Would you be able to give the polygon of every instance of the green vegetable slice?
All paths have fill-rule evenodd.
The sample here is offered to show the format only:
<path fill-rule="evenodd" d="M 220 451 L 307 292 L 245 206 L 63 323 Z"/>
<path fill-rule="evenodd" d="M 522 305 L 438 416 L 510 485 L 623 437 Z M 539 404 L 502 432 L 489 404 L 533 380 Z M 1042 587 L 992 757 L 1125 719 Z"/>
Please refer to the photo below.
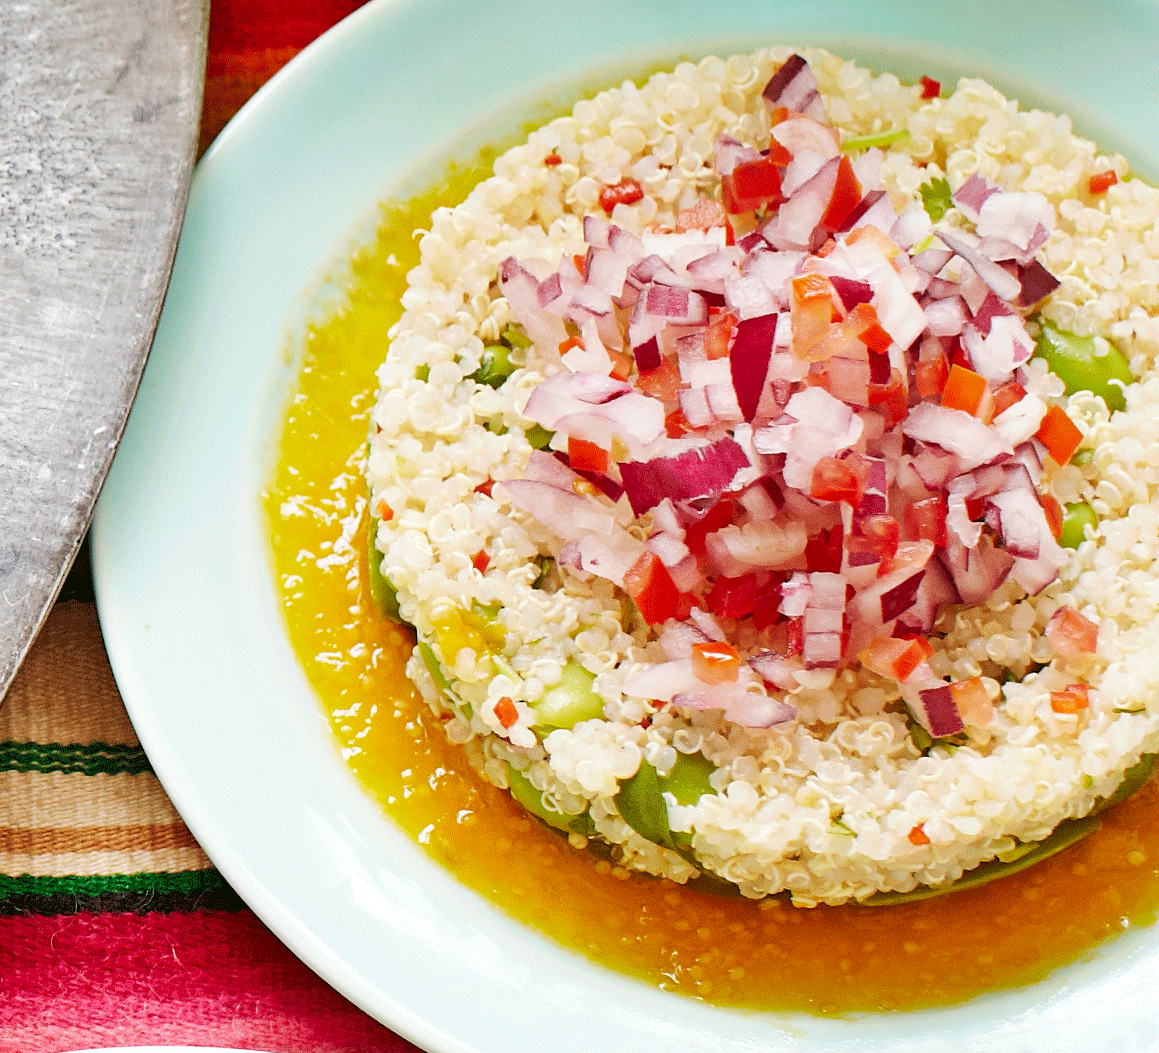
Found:
<path fill-rule="evenodd" d="M 1044 359 L 1051 370 L 1063 381 L 1067 396 L 1085 390 L 1102 397 L 1108 409 L 1112 411 L 1125 409 L 1125 399 L 1121 385 L 1131 384 L 1135 380 L 1126 356 L 1112 343 L 1106 356 L 1095 355 L 1095 338 L 1079 336 L 1059 329 L 1044 320 L 1036 344 L 1035 356 Z"/>
<path fill-rule="evenodd" d="M 625 821 L 642 837 L 649 841 L 669 848 L 673 847 L 667 812 L 667 806 L 662 794 L 660 779 L 655 767 L 645 760 L 641 760 L 639 768 L 634 775 L 622 783 L 615 799 L 617 807 Z"/>
<path fill-rule="evenodd" d="M 375 609 L 383 616 L 397 622 L 401 620 L 399 604 L 395 588 L 381 572 L 382 555 L 375 546 L 375 542 L 379 520 L 373 515 L 368 515 L 367 546 L 367 581 L 369 593 Z"/>
<path fill-rule="evenodd" d="M 676 761 L 668 775 L 660 779 L 660 791 L 672 793 L 678 804 L 686 806 L 696 804 L 703 795 L 716 793 L 709 779 L 717 767 L 700 752 L 692 754 L 677 753 Z M 691 842 L 692 838 L 691 832 L 679 831 L 670 831 L 672 846 L 689 860 L 699 867 L 692 852 Z"/>
<path fill-rule="evenodd" d="M 934 178 L 920 186 L 919 190 L 924 208 L 932 222 L 936 222 L 944 217 L 953 206 L 950 187 L 946 179 Z"/>
<path fill-rule="evenodd" d="M 577 662 L 569 660 L 562 669 L 560 681 L 546 689 L 540 699 L 532 704 L 536 714 L 536 724 L 553 728 L 570 729 L 583 720 L 596 719 L 603 717 L 603 698 L 591 688 L 595 677 Z"/>
<path fill-rule="evenodd" d="M 703 795 L 716 793 L 710 782 L 711 775 L 717 770 L 716 766 L 700 752 L 692 754 L 677 753 L 676 760 L 669 774 L 661 779 L 661 790 L 672 793 L 678 804 L 685 806 L 696 804 Z"/>
<path fill-rule="evenodd" d="M 1085 528 L 1088 524 L 1097 528 L 1098 518 L 1092 507 L 1085 501 L 1065 504 L 1062 527 L 1059 538 L 1060 544 L 1068 548 L 1077 548 L 1085 538 Z"/>
<path fill-rule="evenodd" d="M 510 793 L 517 802 L 548 825 L 567 833 L 579 833 L 585 836 L 592 836 L 595 832 L 594 823 L 587 812 L 576 815 L 566 814 L 546 808 L 543 799 L 543 794 L 535 788 L 527 776 L 509 765 L 508 772 L 508 780 Z"/>
<path fill-rule="evenodd" d="M 505 328 L 500 338 L 511 347 L 525 350 L 531 346 L 532 342 L 522 327 L 514 323 L 510 323 Z"/>
<path fill-rule="evenodd" d="M 420 639 L 416 645 L 424 664 L 439 690 L 444 693 L 450 691 L 450 685 L 443 673 L 431 647 Z"/>
<path fill-rule="evenodd" d="M 1044 840 L 1015 846 L 1011 851 L 970 871 L 957 880 L 940 886 L 920 886 L 908 892 L 876 893 L 859 903 L 868 906 L 880 906 L 914 902 L 984 885 L 992 881 L 1015 874 L 1059 852 L 1095 832 L 1101 825 L 1100 813 L 1130 796 L 1143 786 L 1153 774 L 1159 761 L 1159 755 L 1146 755 L 1135 765 L 1128 769 L 1115 793 L 1103 801 L 1086 817 L 1064 821 Z"/>
<path fill-rule="evenodd" d="M 841 149 L 845 152 L 868 149 L 874 147 L 885 148 L 897 142 L 906 140 L 911 136 L 907 128 L 897 128 L 886 131 L 848 138 L 842 142 Z"/>
<path fill-rule="evenodd" d="M 480 366 L 471 377 L 477 382 L 497 389 L 503 384 L 515 369 L 515 365 L 509 359 L 510 349 L 502 344 L 484 346 Z"/>
<path fill-rule="evenodd" d="M 1097 814 L 1107 809 L 1131 796 L 1145 785 L 1159 766 L 1159 754 L 1146 754 L 1139 761 L 1125 772 L 1124 777 L 1114 793 L 1099 804 L 1093 814 Z"/>
<path fill-rule="evenodd" d="M 538 424 L 535 424 L 526 431 L 525 436 L 529 444 L 535 449 L 544 449 L 550 441 L 554 433 Z"/>

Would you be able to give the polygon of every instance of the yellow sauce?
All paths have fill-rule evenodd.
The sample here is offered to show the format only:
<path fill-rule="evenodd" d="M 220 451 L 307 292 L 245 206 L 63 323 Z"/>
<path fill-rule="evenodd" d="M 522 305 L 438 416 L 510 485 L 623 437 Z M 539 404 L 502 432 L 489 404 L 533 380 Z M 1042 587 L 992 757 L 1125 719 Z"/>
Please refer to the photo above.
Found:
<path fill-rule="evenodd" d="M 291 639 L 351 768 L 388 815 L 454 875 L 517 919 L 592 960 L 654 986 L 729 1006 L 835 1014 L 941 1006 L 1038 979 L 1129 927 L 1154 921 L 1159 903 L 1159 792 L 1155 782 L 1107 814 L 1100 832 L 1024 873 L 939 899 L 897 906 L 796 909 L 776 899 L 758 903 L 708 894 L 618 869 L 592 853 L 577 850 L 471 771 L 459 749 L 448 744 L 403 672 L 413 637 L 373 613 L 365 582 L 363 451 L 375 388 L 374 371 L 386 352 L 386 330 L 397 318 L 407 270 L 419 259 L 413 229 L 426 226 L 432 207 L 457 202 L 486 171 L 486 157 L 477 166 L 453 173 L 446 184 L 408 203 L 384 209 L 376 244 L 353 259 L 347 306 L 309 330 L 297 395 L 286 413 L 277 473 L 266 496 L 275 565 Z"/>

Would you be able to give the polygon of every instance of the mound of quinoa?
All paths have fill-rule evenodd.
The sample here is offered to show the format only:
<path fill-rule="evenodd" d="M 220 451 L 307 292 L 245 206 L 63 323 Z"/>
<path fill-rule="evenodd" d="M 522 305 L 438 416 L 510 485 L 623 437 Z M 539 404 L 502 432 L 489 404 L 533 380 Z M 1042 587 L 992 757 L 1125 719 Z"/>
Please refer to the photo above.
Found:
<path fill-rule="evenodd" d="M 1042 307 L 1040 316 L 1075 334 L 1108 337 L 1128 356 L 1136 382 L 1126 388 L 1126 410 L 1109 413 L 1101 398 L 1081 392 L 1064 403 L 1091 456 L 1050 474 L 1048 490 L 1061 503 L 1088 501 L 1099 519 L 1053 584 L 1032 598 L 1009 579 L 983 604 L 944 613 L 928 664 L 940 678 L 982 677 L 996 714 L 985 727 L 968 722 L 961 747 L 919 749 L 895 684 L 861 669 L 813 670 L 789 697 L 797 718 L 764 730 L 731 725 L 718 711 L 651 705 L 620 690 L 635 671 L 665 659 L 655 635 L 611 582 L 559 573 L 543 588 L 541 559 L 560 545 L 535 519 L 489 496 L 487 481 L 520 478 L 531 451 L 522 407 L 546 374 L 533 351 L 512 353 L 519 367 L 498 390 L 474 380 L 485 346 L 497 342 L 512 316 L 497 286 L 497 268 L 510 255 L 554 266 L 563 255 L 584 252 L 583 216 L 600 214 L 600 190 L 632 177 L 645 192 L 640 201 L 616 204 L 609 219 L 629 232 L 674 228 L 676 212 L 717 191 L 712 142 L 722 133 L 759 148 L 769 142 L 770 118 L 760 92 L 791 49 L 775 48 L 725 59 L 709 58 L 585 99 L 496 160 L 493 173 L 458 206 L 435 211 L 381 369 L 367 469 L 371 508 L 390 510 L 378 523 L 376 546 L 402 614 L 439 663 L 439 686 L 416 649 L 407 673 L 484 778 L 506 788 L 510 767 L 524 773 L 552 811 L 589 816 L 619 865 L 685 882 L 699 873 L 686 857 L 642 838 L 620 815 L 614 796 L 645 760 L 665 775 L 679 754 L 701 753 L 716 765 L 712 793 L 687 807 L 668 801 L 671 829 L 690 831 L 697 863 L 756 897 L 788 890 L 797 904 L 835 903 L 947 881 L 1088 811 L 1114 791 L 1128 768 L 1159 747 L 1159 377 L 1153 372 L 1159 347 L 1159 191 L 1128 175 L 1126 161 L 1075 135 L 1068 118 L 1020 108 L 981 80 L 964 78 L 949 96 L 923 100 L 921 90 L 818 50 L 802 50 L 817 78 L 830 123 L 852 136 L 905 127 L 910 135 L 886 150 L 881 179 L 899 212 L 933 176 L 957 187 L 975 172 L 1006 188 L 1039 191 L 1055 206 L 1058 222 L 1040 257 L 1062 284 Z M 570 660 L 584 665 L 604 703 L 604 718 L 536 735 L 534 707 Z M 1058 658 L 1043 631 L 1061 605 L 1072 606 L 1099 627 L 1097 655 Z M 488 638 L 444 656 L 434 625 L 471 609 L 491 611 Z M 1089 707 L 1071 715 L 1053 711 L 1049 694 L 1077 681 L 1089 685 Z M 1063 384 L 1037 358 L 1028 363 L 1028 390 L 1057 400 Z M 1119 180 L 1103 194 L 1089 193 L 1090 176 L 1114 170 Z M 519 719 L 507 728 L 494 711 L 501 698 L 513 700 Z M 914 844 L 908 834 L 920 824 L 929 844 Z M 631 531 L 647 536 L 647 515 Z"/>

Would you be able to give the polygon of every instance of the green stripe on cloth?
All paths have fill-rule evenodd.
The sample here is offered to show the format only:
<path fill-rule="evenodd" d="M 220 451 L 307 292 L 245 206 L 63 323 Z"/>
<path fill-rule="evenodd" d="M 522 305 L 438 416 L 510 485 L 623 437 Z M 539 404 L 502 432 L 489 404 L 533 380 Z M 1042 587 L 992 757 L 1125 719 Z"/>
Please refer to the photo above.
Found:
<path fill-rule="evenodd" d="M 189 895 L 226 888 L 227 884 L 216 868 L 207 870 L 166 873 L 149 873 L 56 877 L 23 875 L 16 877 L 0 874 L 0 898 L 22 895 L 51 896 L 55 895 L 94 896 L 110 893 L 135 892 L 150 892 L 168 894 Z"/>
<path fill-rule="evenodd" d="M 100 877 L 37 877 L 26 875 L 17 878 L 0 876 L 0 917 L 90 914 L 159 914 L 209 912 L 234 913 L 245 910 L 245 905 L 215 869 L 185 872 L 125 874 Z"/>
<path fill-rule="evenodd" d="M 9 741 L 0 743 L 0 771 L 80 773 L 85 775 L 106 774 L 139 774 L 153 771 L 142 747 L 103 743 L 49 744 Z"/>

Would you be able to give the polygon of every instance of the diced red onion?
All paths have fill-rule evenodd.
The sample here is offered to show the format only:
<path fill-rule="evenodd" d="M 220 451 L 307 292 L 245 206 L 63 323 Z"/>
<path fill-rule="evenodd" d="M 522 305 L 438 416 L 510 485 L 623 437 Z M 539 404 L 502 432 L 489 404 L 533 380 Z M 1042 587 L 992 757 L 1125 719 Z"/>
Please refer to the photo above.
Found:
<path fill-rule="evenodd" d="M 737 324 L 735 334 L 729 353 L 730 375 L 737 403 L 744 420 L 750 421 L 754 419 L 764 389 L 776 331 L 778 315 L 767 314 L 751 318 L 743 319 Z"/>
<path fill-rule="evenodd" d="M 677 501 L 712 495 L 728 489 L 738 472 L 750 464 L 743 450 L 731 437 L 726 436 L 708 445 L 697 447 L 673 457 L 659 457 L 646 461 L 626 462 L 619 464 L 624 486 L 635 515 L 639 516 L 667 497 Z"/>
<path fill-rule="evenodd" d="M 942 683 L 935 687 L 920 689 L 915 692 L 906 691 L 904 684 L 902 693 L 914 716 L 926 729 L 933 738 L 940 738 L 960 733 L 965 727 L 948 683 Z"/>
<path fill-rule="evenodd" d="M 965 302 L 959 296 L 955 295 L 927 303 L 923 308 L 929 332 L 935 336 L 956 336 L 962 333 L 967 319 Z"/>
<path fill-rule="evenodd" d="M 807 112 L 821 120 L 825 117 L 816 79 L 806 60 L 798 54 L 793 54 L 781 64 L 763 90 L 762 97 L 770 109 L 782 107 L 801 113 Z"/>
<path fill-rule="evenodd" d="M 932 224 L 928 215 L 923 208 L 915 207 L 903 213 L 888 233 L 892 240 L 907 251 L 918 242 L 932 234 Z"/>
<path fill-rule="evenodd" d="M 1046 404 L 1037 395 L 1030 393 L 995 417 L 991 425 L 1008 443 L 1016 449 L 1026 442 L 1036 433 L 1047 410 Z"/>
<path fill-rule="evenodd" d="M 949 536 L 946 548 L 939 553 L 940 558 L 951 576 L 962 603 L 972 605 L 980 602 L 992 595 L 1009 574 L 1015 558 L 1003 550 L 994 547 L 986 537 L 982 538 L 977 546 L 968 549 L 954 536 Z"/>
<path fill-rule="evenodd" d="M 707 428 L 715 419 L 707 399 L 704 388 L 689 388 L 678 391 L 678 398 L 681 410 L 685 418 L 693 428 Z"/>
<path fill-rule="evenodd" d="M 594 499 L 544 483 L 525 479 L 513 479 L 494 483 L 492 496 L 527 512 L 561 539 L 578 541 L 588 534 L 610 534 L 616 525 L 612 512 Z"/>
<path fill-rule="evenodd" d="M 678 621 L 670 620 L 664 626 L 657 639 L 668 660 L 691 659 L 693 644 L 707 642 L 709 638 L 691 621 Z"/>
<path fill-rule="evenodd" d="M 556 374 L 539 385 L 528 401 L 530 405 L 536 394 L 542 393 L 544 401 L 561 403 L 567 407 L 552 415 L 545 415 L 545 419 L 534 418 L 545 427 L 553 427 L 552 421 L 567 412 L 574 412 L 605 403 L 633 392 L 631 385 L 608 376 L 586 373 L 574 374 Z M 571 400 L 579 405 L 570 404 L 565 400 Z"/>
<path fill-rule="evenodd" d="M 1033 351 L 1033 343 L 1026 331 L 1021 318 L 1016 315 L 1001 315 L 991 319 L 989 334 L 983 337 L 973 325 L 967 325 L 963 332 L 963 345 L 968 353 L 975 372 L 993 382 L 999 383 L 1007 379 L 1016 367 L 1029 359 Z"/>
<path fill-rule="evenodd" d="M 714 166 L 716 171 L 721 178 L 732 174 L 737 165 L 761 159 L 761 153 L 756 149 L 746 145 L 727 135 L 719 135 L 714 144 Z"/>
<path fill-rule="evenodd" d="M 999 492 L 986 499 L 986 507 L 997 510 L 999 522 L 997 529 L 1001 535 L 1005 549 L 1017 558 L 1035 560 L 1039 557 L 1043 531 L 1051 533 L 1036 494 L 1031 490 L 1019 489 Z"/>
<path fill-rule="evenodd" d="M 783 306 L 781 300 L 760 277 L 754 274 L 743 275 L 725 282 L 725 299 L 728 306 L 736 311 L 740 318 L 754 317 L 775 312 Z"/>
<path fill-rule="evenodd" d="M 841 153 L 838 134 L 832 127 L 806 116 L 792 116 L 772 127 L 771 137 L 795 156 L 803 151 L 819 154 L 826 159 L 837 158 Z"/>
<path fill-rule="evenodd" d="M 802 655 L 806 668 L 836 668 L 840 663 L 842 655 L 842 638 L 840 632 L 828 633 L 813 633 L 805 632 Z"/>
<path fill-rule="evenodd" d="M 963 411 L 929 403 L 921 403 L 912 408 L 901 428 L 905 435 L 929 444 L 940 446 L 958 457 L 961 467 L 966 470 L 1012 454 L 1013 450 L 995 431 L 978 419 Z"/>
<path fill-rule="evenodd" d="M 944 244 L 967 262 L 984 282 L 1003 300 L 1014 301 L 1021 291 L 1020 281 L 1003 268 L 977 251 L 969 242 L 965 233 L 959 232 L 952 235 L 940 229 L 937 236 Z"/>
<path fill-rule="evenodd" d="M 871 303 L 876 312 L 879 323 L 901 349 L 906 349 L 917 340 L 927 325 L 926 315 L 913 295 L 906 289 L 897 273 L 888 263 L 877 269 L 871 277 L 874 293 Z"/>
<path fill-rule="evenodd" d="M 1022 250 L 1027 251 L 1034 240 L 1040 245 L 1045 241 L 1038 232 L 1048 233 L 1055 225 L 1055 212 L 1053 206 L 1042 194 L 1031 191 L 1001 191 L 987 196 L 978 210 L 976 233 L 983 238 L 994 236 L 1011 242 Z"/>
<path fill-rule="evenodd" d="M 708 405 L 716 421 L 727 425 L 736 424 L 744 420 L 745 416 L 738 403 L 735 391 L 731 383 L 711 383 L 704 386 L 704 391 Z"/>
<path fill-rule="evenodd" d="M 807 573 L 795 572 L 781 587 L 781 599 L 778 609 L 780 613 L 790 618 L 801 617 L 809 605 L 812 594 L 812 587 Z"/>
<path fill-rule="evenodd" d="M 645 551 L 644 544 L 617 525 L 608 535 L 588 534 L 578 539 L 578 549 L 582 569 L 622 586 L 627 573 Z"/>
<path fill-rule="evenodd" d="M 829 279 L 843 306 L 847 312 L 852 310 L 858 304 L 871 302 L 873 295 L 873 287 L 867 282 L 861 281 L 838 275 L 830 275 Z"/>
<path fill-rule="evenodd" d="M 998 186 L 989 180 L 974 173 L 951 195 L 951 201 L 970 221 L 976 223 L 979 216 L 979 211 L 986 200 L 991 196 L 1000 191 Z"/>
<path fill-rule="evenodd" d="M 1059 282 L 1038 260 L 1034 260 L 1019 269 L 1020 292 L 1016 302 L 1021 307 L 1026 308 L 1033 307 L 1059 287 Z"/>

